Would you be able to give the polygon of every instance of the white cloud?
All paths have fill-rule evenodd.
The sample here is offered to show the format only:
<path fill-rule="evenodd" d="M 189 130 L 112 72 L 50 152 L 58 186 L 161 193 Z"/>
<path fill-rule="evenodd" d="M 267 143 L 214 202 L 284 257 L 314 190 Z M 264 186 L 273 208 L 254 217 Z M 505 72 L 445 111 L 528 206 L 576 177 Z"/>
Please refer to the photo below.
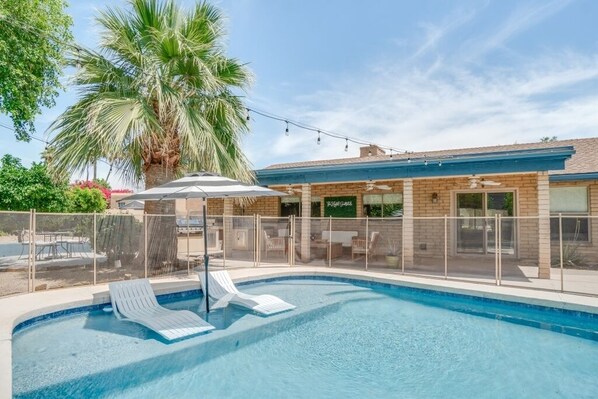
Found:
<path fill-rule="evenodd" d="M 331 88 L 297 98 L 300 107 L 286 111 L 301 121 L 346 135 L 409 150 L 427 150 L 536 141 L 545 136 L 557 136 L 561 139 L 594 135 L 598 130 L 598 96 L 573 90 L 567 95 L 556 95 L 560 90 L 586 84 L 598 84 L 598 58 L 569 54 L 566 58 L 559 54 L 549 58 L 543 58 L 513 70 L 489 69 L 483 74 L 473 74 L 466 69 L 455 67 L 443 69 L 440 74 L 426 74 L 417 69 L 407 69 L 400 65 L 392 67 L 387 64 L 366 78 L 341 80 Z M 323 137 L 321 147 L 315 144 L 316 133 L 292 132 L 291 136 L 275 135 L 267 150 L 254 160 L 258 165 L 282 159 L 288 161 L 344 157 L 344 141 Z M 351 145 L 350 155 L 357 155 L 357 145 Z"/>
<path fill-rule="evenodd" d="M 476 13 L 477 12 L 472 9 L 467 11 L 457 10 L 443 20 L 440 24 L 426 23 L 422 23 L 418 25 L 424 30 L 425 35 L 425 39 L 421 45 L 416 50 L 410 59 L 414 59 L 422 56 L 437 46 L 442 40 L 444 38 L 452 32 L 472 20 Z"/>
<path fill-rule="evenodd" d="M 572 0 L 555 0 L 547 2 L 541 2 L 536 5 L 522 4 L 514 10 L 498 29 L 488 36 L 482 36 L 475 41 L 466 44 L 464 54 L 469 60 L 473 60 L 489 52 L 498 48 L 504 48 L 507 42 L 519 35 L 523 32 L 537 25 L 546 19 L 556 14 L 570 4 Z"/>
<path fill-rule="evenodd" d="M 472 21 L 482 8 L 465 12 L 458 10 L 438 23 L 419 24 L 426 32 L 424 40 L 414 44 L 412 56 L 392 62 L 387 59 L 370 66 L 368 72 L 334 78 L 328 86 L 314 92 L 296 96 L 287 107 L 261 99 L 262 108 L 334 132 L 405 150 L 419 151 L 538 141 L 543 136 L 556 136 L 562 139 L 598 135 L 598 95 L 584 88 L 589 85 L 598 86 L 598 56 L 545 48 L 543 54 L 509 54 L 508 63 L 501 66 L 490 65 L 484 57 L 498 51 L 504 53 L 510 41 L 564 9 L 570 0 L 519 6 L 492 30 L 467 42 L 451 42 L 453 34 Z M 322 137 L 322 145 L 316 146 L 316 133 L 293 131 L 290 137 L 275 133 L 264 152 L 262 143 L 252 143 L 251 159 L 258 168 L 272 163 L 358 156 L 358 145 L 350 144 L 350 152 L 344 153 L 344 140 Z M 274 129 L 284 128 L 274 124 Z"/>

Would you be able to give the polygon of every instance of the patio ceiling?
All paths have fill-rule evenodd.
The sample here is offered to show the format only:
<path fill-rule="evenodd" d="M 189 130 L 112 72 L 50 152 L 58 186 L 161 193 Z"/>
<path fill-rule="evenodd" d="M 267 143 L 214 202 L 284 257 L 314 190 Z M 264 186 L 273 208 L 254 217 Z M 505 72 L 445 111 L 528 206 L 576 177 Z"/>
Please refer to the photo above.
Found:
<path fill-rule="evenodd" d="M 458 176 L 474 174 L 489 174 L 516 173 L 563 170 L 566 162 L 575 152 L 573 145 L 553 148 L 532 149 L 490 153 L 476 153 L 434 158 L 421 158 L 390 160 L 352 164 L 326 165 L 275 169 L 263 169 L 255 171 L 259 184 L 264 186 L 288 184 L 338 182 L 412 178 L 424 178 Z"/>

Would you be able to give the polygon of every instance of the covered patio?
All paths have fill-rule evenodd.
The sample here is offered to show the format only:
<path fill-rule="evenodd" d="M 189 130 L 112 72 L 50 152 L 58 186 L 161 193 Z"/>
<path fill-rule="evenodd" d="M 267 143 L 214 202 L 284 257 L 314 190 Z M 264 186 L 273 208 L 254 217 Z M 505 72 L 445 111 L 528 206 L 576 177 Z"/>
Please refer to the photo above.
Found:
<path fill-rule="evenodd" d="M 507 267 L 511 265 L 535 267 L 535 278 L 550 279 L 551 260 L 549 171 L 565 170 L 565 163 L 576 151 L 572 146 L 472 153 L 431 157 L 406 154 L 389 158 L 376 147 L 363 147 L 360 161 L 331 163 L 318 162 L 276 165 L 256 172 L 259 183 L 279 191 L 288 192 L 289 196 L 280 202 L 276 199 L 259 200 L 243 208 L 228 200 L 207 202 L 210 215 L 239 216 L 259 215 L 261 232 L 256 239 L 270 253 L 287 259 L 294 264 L 322 264 L 332 266 L 345 263 L 357 267 L 372 267 L 379 266 L 404 270 L 428 269 L 433 265 L 443 275 L 443 270 L 460 263 L 464 268 L 473 267 L 478 274 L 490 269 L 489 276 L 495 276 L 499 260 Z M 252 230 L 239 228 L 239 222 L 232 222 L 233 236 L 241 230 Z M 289 253 L 289 239 L 294 243 L 295 251 Z M 394 263 L 387 255 L 398 256 L 398 263 Z M 234 251 L 234 241 L 226 246 Z M 513 270 L 512 274 L 524 274 Z"/>

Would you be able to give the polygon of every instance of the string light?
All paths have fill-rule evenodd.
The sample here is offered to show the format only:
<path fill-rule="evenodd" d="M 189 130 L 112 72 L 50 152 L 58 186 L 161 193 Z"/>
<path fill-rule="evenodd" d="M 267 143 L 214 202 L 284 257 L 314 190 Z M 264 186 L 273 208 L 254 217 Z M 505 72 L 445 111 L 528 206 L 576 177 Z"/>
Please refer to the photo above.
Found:
<path fill-rule="evenodd" d="M 250 112 L 256 113 L 264 117 L 275 120 L 284 121 L 286 125 L 285 131 L 285 135 L 289 136 L 289 125 L 291 124 L 302 129 L 318 132 L 318 137 L 317 144 L 319 145 L 321 141 L 321 134 L 331 137 L 340 139 L 345 138 L 346 143 L 344 152 L 348 152 L 348 142 L 350 141 L 356 144 L 363 145 L 375 145 L 382 149 L 390 150 L 390 158 L 393 159 L 393 151 L 398 153 L 403 152 L 408 155 L 410 151 L 402 149 L 398 150 L 392 147 L 376 144 L 372 144 L 360 139 L 350 137 L 310 126 L 306 124 L 294 121 L 263 111 L 254 109 L 246 108 L 247 113 L 246 118 L 247 121 L 251 121 Z M 75 51 L 78 64 L 81 56 L 81 52 L 86 50 L 76 44 L 62 40 L 55 36 L 47 35 L 38 28 L 22 25 L 16 21 L 10 20 L 4 16 L 0 16 L 0 20 L 16 25 L 31 32 L 40 34 L 58 43 L 61 43 Z M 32 139 L 47 143 L 47 141 L 33 136 L 31 136 Z M 99 160 L 111 166 L 113 165 L 101 159 Z M 11 130 L 15 131 L 8 126 L 0 125 Z M 438 161 L 438 166 L 442 166 L 442 161 Z M 411 163 L 411 158 L 408 158 L 407 162 Z M 428 162 L 427 160 L 423 163 L 427 166 Z M 369 155 L 371 155 L 371 150 L 368 151 Z M 80 68 L 80 64 L 76 66 Z"/>
<path fill-rule="evenodd" d="M 412 158 L 408 157 L 407 162 L 410 163 L 411 163 L 411 159 Z"/>
<path fill-rule="evenodd" d="M 351 142 L 360 145 L 378 146 L 381 149 L 398 153 L 404 152 L 408 155 L 409 151 L 388 146 L 369 142 L 364 140 L 333 132 L 301 122 L 295 121 L 285 117 L 273 114 L 269 112 L 252 108 L 247 108 L 248 112 L 262 116 L 269 119 L 280 121 L 285 123 L 285 134 L 291 125 L 292 125 L 300 129 L 311 131 L 319 134 L 321 144 L 321 136 L 323 135 L 334 138 L 341 139 L 345 139 L 346 143 Z"/>
<path fill-rule="evenodd" d="M 426 159 L 424 162 L 425 167 L 426 166 L 428 165 L 428 161 Z"/>
<path fill-rule="evenodd" d="M 368 150 L 368 156 L 371 157 L 372 155 L 371 146 L 370 144 L 370 148 Z"/>

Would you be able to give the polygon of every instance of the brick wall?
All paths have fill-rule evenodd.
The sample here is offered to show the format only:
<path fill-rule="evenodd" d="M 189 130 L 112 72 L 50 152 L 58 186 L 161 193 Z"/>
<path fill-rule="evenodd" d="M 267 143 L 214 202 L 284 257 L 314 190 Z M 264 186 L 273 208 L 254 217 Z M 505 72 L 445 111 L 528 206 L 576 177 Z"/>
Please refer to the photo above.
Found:
<path fill-rule="evenodd" d="M 280 199 L 277 197 L 267 197 L 248 201 L 243 208 L 235 201 L 233 208 L 233 215 L 243 215 L 250 216 L 256 214 L 264 216 L 279 216 L 280 210 Z M 207 211 L 209 215 L 222 215 L 224 211 L 224 199 L 208 199 Z"/>
<path fill-rule="evenodd" d="M 224 200 L 219 198 L 217 199 L 208 199 L 207 202 L 207 211 L 208 215 L 219 216 L 223 215 L 224 211 Z"/>
<path fill-rule="evenodd" d="M 481 188 L 473 190 L 469 188 L 469 180 L 466 176 L 457 178 L 413 179 L 414 217 L 434 217 L 438 219 L 414 221 L 414 243 L 415 255 L 428 256 L 442 256 L 444 252 L 444 215 L 453 215 L 450 204 L 454 199 L 455 191 L 489 191 Z M 537 173 L 528 174 L 485 176 L 485 179 L 500 182 L 501 186 L 488 188 L 494 191 L 516 191 L 515 216 L 537 216 L 538 210 Z M 320 197 L 322 201 L 327 197 L 346 196 L 357 196 L 357 217 L 363 217 L 363 194 L 380 194 L 403 191 L 403 181 L 377 181 L 376 184 L 385 184 L 392 187 L 391 191 L 378 190 L 366 191 L 366 182 L 353 183 L 317 184 L 311 185 L 312 196 Z M 525 262 L 536 265 L 538 257 L 538 219 L 518 220 L 516 227 L 514 222 L 503 221 L 503 232 L 508 223 L 512 223 L 517 235 L 519 256 Z M 278 216 L 280 212 L 280 198 L 260 198 L 245 206 L 243 214 L 248 215 L 259 214 L 263 216 Z M 383 253 L 387 251 L 388 240 L 401 240 L 400 223 L 385 224 L 381 222 L 376 224 L 372 221 L 369 231 L 380 230 L 382 236 L 376 252 Z M 334 220 L 333 230 L 357 231 L 360 237 L 365 237 L 365 221 L 357 220 Z M 223 200 L 208 200 L 208 214 L 213 215 L 221 215 L 223 211 Z M 448 226 L 449 236 L 449 249 L 454 249 L 456 227 L 453 220 Z M 598 213 L 598 184 L 594 184 L 591 189 L 592 197 L 597 196 L 596 201 L 592 201 L 592 212 Z M 241 215 L 243 210 L 239 205 L 235 204 L 234 215 Z M 592 224 L 592 231 L 598 234 L 598 220 Z M 285 191 L 286 186 L 272 186 L 274 190 Z M 432 193 L 438 193 L 437 202 L 432 202 Z M 325 230 L 325 226 L 314 230 Z M 588 247 L 588 252 L 595 249 Z"/>
<path fill-rule="evenodd" d="M 451 203 L 454 199 L 455 191 L 488 191 L 484 189 L 470 189 L 468 177 L 461 177 L 457 178 L 429 179 L 414 179 L 414 217 L 435 217 L 439 219 L 422 219 L 414 221 L 414 244 L 416 256 L 443 256 L 444 250 L 444 222 L 441 218 L 445 215 L 454 215 L 451 211 Z M 516 216 L 536 216 L 538 211 L 537 190 L 537 174 L 522 174 L 520 175 L 508 175 L 484 176 L 485 179 L 500 182 L 501 186 L 490 188 L 496 191 L 516 191 Z M 521 220 L 518 227 L 519 249 L 519 257 L 524 259 L 537 260 L 538 246 L 537 238 L 538 230 L 537 220 Z M 455 221 L 451 221 L 448 226 L 449 234 L 449 249 L 453 249 L 456 229 Z M 438 195 L 436 204 L 431 201 L 433 193 Z M 503 231 L 509 222 L 505 221 L 503 225 Z"/>
<path fill-rule="evenodd" d="M 311 185 L 312 197 L 319 197 L 323 203 L 325 197 L 350 196 L 357 196 L 357 217 L 363 217 L 363 194 L 382 194 L 396 192 L 401 193 L 403 186 L 402 181 L 375 181 L 380 185 L 384 184 L 392 187 L 389 191 L 375 189 L 371 191 L 365 191 L 366 183 L 315 184 Z M 259 198 L 244 207 L 244 214 L 247 215 L 259 214 L 263 216 L 280 216 L 280 199 L 277 197 L 268 197 L 266 198 Z M 212 215 L 221 215 L 223 211 L 223 203 L 221 199 L 208 199 L 208 213 Z M 243 209 L 237 204 L 234 205 L 234 215 L 240 215 L 243 213 Z M 278 191 L 285 192 L 287 186 L 272 186 L 271 188 Z M 299 184 L 293 187 L 300 188 Z M 300 197 L 301 193 L 295 194 Z M 322 208 L 322 215 L 323 217 L 323 205 Z"/>

